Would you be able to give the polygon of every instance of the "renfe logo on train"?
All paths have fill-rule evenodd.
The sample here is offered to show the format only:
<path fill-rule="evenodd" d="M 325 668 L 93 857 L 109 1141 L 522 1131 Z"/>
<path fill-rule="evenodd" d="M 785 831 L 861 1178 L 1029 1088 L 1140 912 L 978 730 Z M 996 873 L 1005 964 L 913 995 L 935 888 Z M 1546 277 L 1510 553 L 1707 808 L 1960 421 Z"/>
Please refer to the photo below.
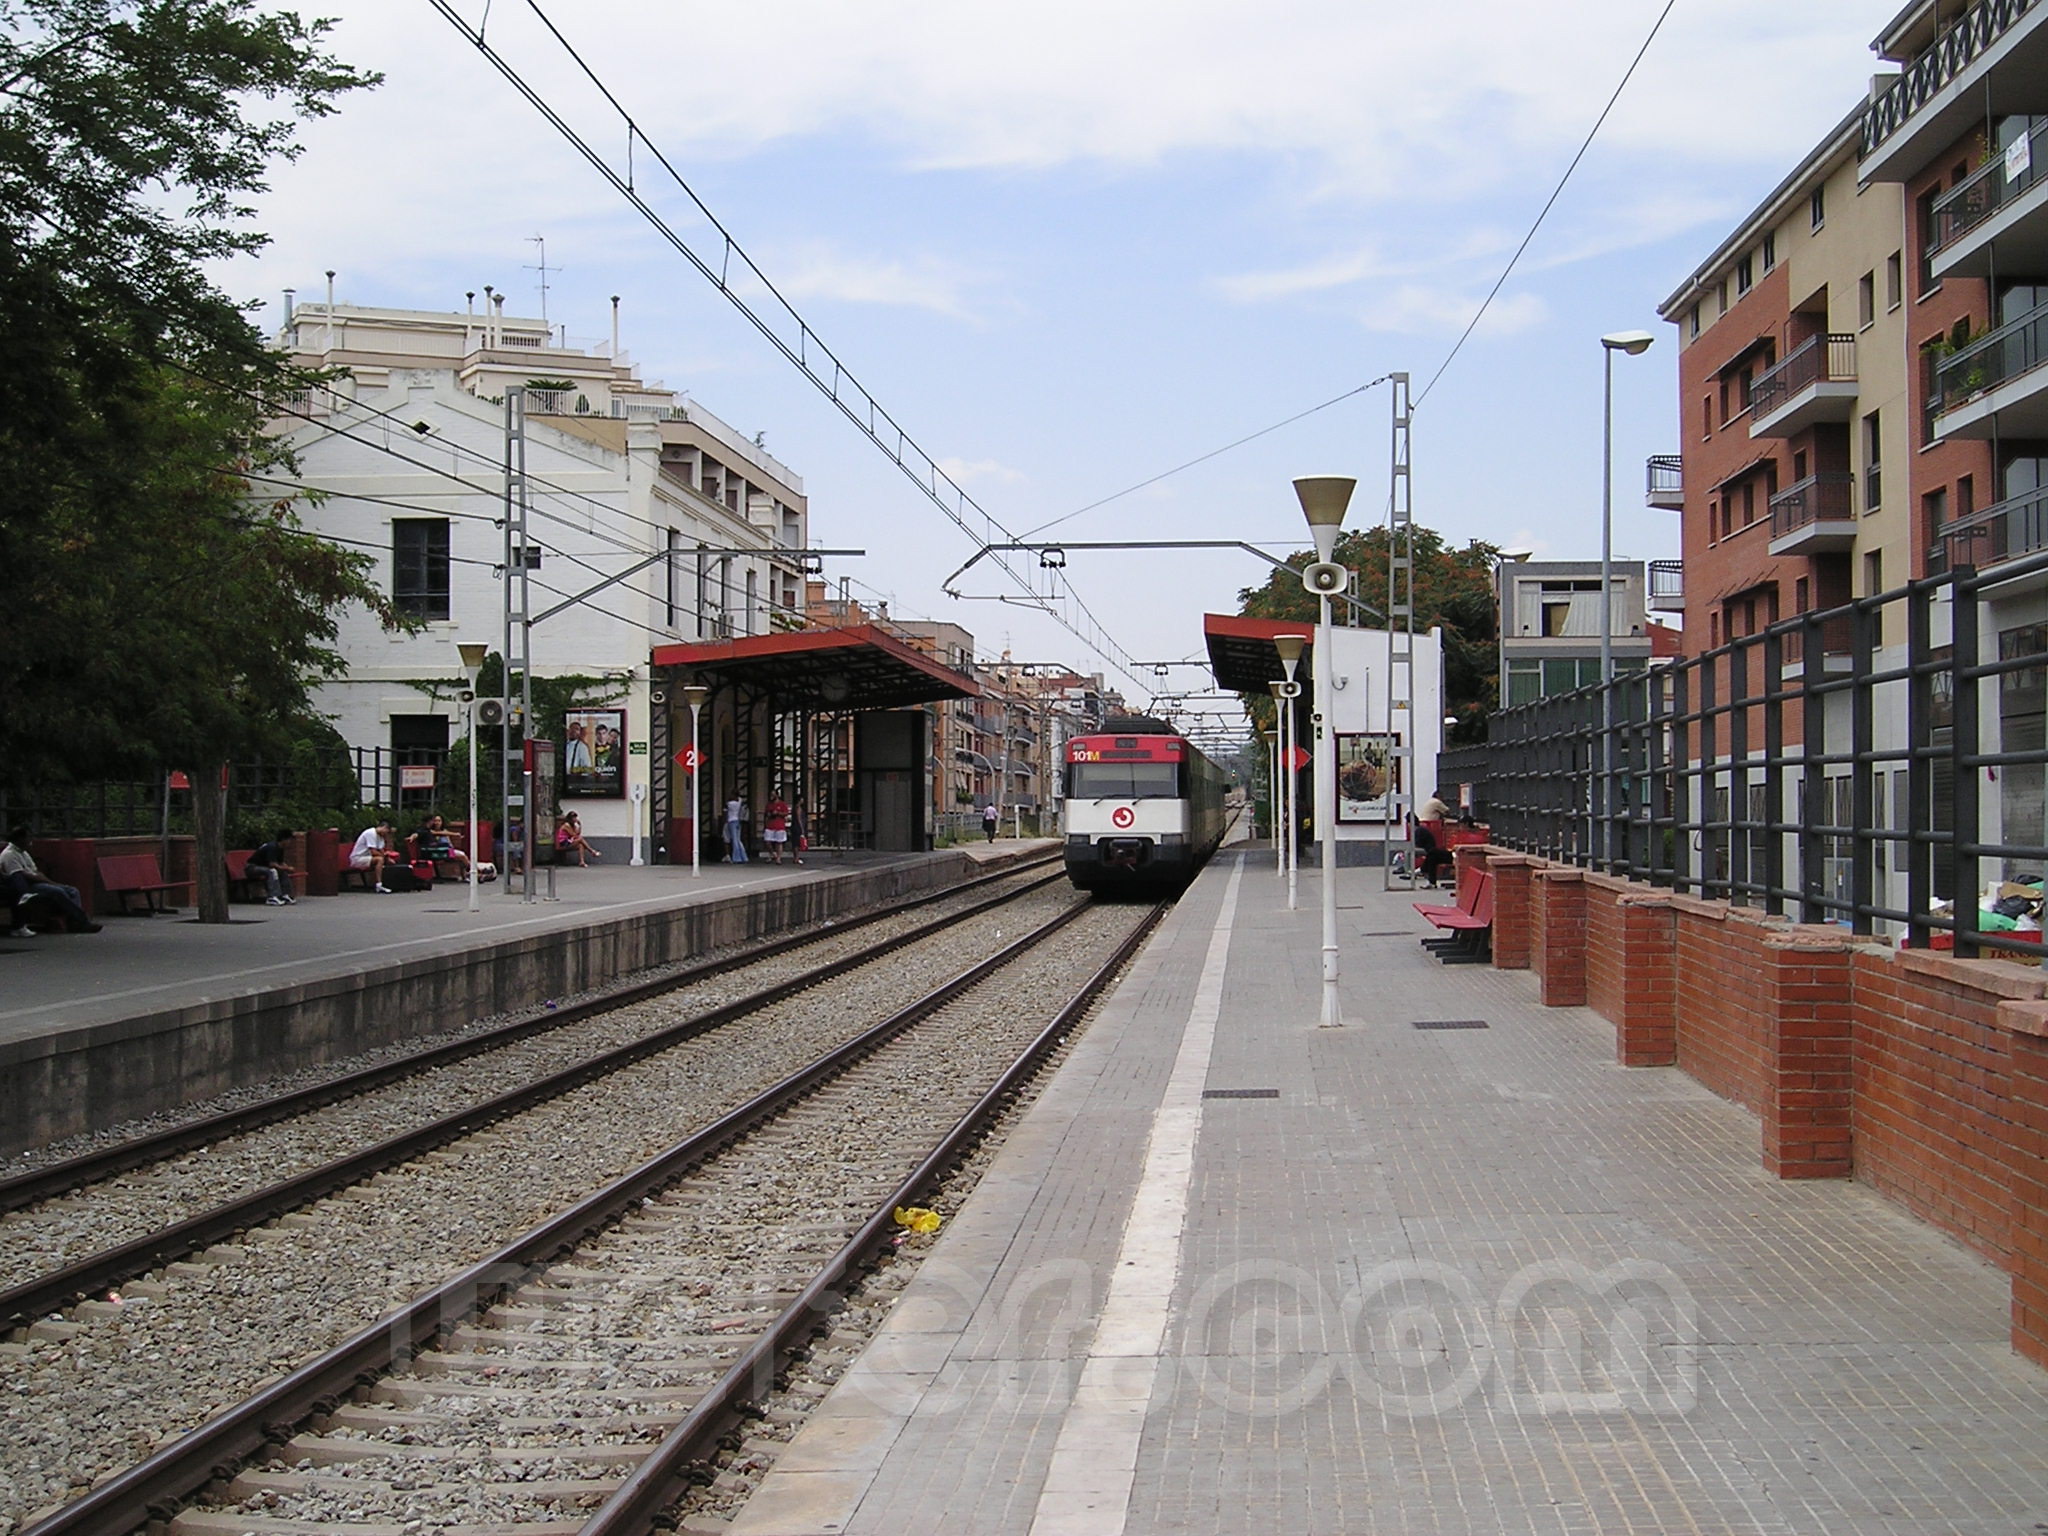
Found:
<path fill-rule="evenodd" d="M 1117 807 L 1112 813 L 1111 819 L 1114 825 L 1121 829 L 1130 827 L 1136 820 L 1135 812 L 1129 807 Z"/>

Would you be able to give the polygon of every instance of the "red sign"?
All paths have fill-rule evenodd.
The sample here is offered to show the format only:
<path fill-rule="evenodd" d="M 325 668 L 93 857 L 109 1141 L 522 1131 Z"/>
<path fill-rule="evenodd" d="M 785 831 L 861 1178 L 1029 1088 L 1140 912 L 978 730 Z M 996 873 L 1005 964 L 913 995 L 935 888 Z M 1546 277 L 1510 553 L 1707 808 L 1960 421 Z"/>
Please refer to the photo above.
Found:
<path fill-rule="evenodd" d="M 404 790 L 433 790 L 436 782 L 436 769 L 431 765 L 399 765 L 399 789 Z"/>
<path fill-rule="evenodd" d="M 1308 767 L 1312 761 L 1311 753 L 1297 746 L 1292 749 L 1288 762 L 1294 770 L 1298 772 Z"/>
<path fill-rule="evenodd" d="M 1111 820 L 1118 829 L 1127 829 L 1133 825 L 1135 820 L 1135 811 L 1129 807 L 1118 807 L 1112 813 Z"/>
<path fill-rule="evenodd" d="M 686 746 L 674 754 L 673 760 L 686 771 L 694 772 L 701 764 L 702 756 L 696 747 Z"/>

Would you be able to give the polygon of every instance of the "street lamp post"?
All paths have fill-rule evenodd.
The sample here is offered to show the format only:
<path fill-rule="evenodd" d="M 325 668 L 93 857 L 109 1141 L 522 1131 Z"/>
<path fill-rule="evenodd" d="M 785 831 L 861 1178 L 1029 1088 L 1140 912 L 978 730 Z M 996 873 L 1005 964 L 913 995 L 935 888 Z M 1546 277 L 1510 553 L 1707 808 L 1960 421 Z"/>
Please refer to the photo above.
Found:
<path fill-rule="evenodd" d="M 1289 910 L 1297 910 L 1299 822 L 1298 803 L 1298 778 L 1294 762 L 1298 722 L 1296 701 L 1301 694 L 1297 677 L 1298 665 L 1306 644 L 1306 636 L 1284 633 L 1275 637 L 1275 647 L 1284 671 L 1284 681 L 1275 686 L 1276 701 L 1282 717 L 1282 765 L 1286 788 L 1285 804 L 1287 809 L 1286 858 Z"/>
<path fill-rule="evenodd" d="M 691 802 L 691 866 L 693 879 L 701 877 L 702 809 L 700 773 L 703 759 L 700 744 L 700 712 L 711 691 L 704 685 L 685 685 L 681 691 L 691 717 L 691 734 L 690 741 L 692 757 L 689 775 Z"/>
<path fill-rule="evenodd" d="M 1649 332 L 1635 331 L 1603 335 L 1604 387 L 1602 483 L 1601 618 L 1600 674 L 1602 689 L 1602 767 L 1597 805 L 1600 818 L 1599 855 L 1602 868 L 1612 869 L 1612 820 L 1614 759 L 1613 740 L 1614 735 L 1611 566 L 1612 520 L 1613 359 L 1616 351 L 1638 356 L 1652 345 L 1655 337 Z"/>
<path fill-rule="evenodd" d="M 467 677 L 468 743 L 468 860 L 469 912 L 480 912 L 478 861 L 481 856 L 481 841 L 478 836 L 478 719 L 477 696 L 480 673 L 488 652 L 486 643 L 458 642 L 458 652 Z"/>
<path fill-rule="evenodd" d="M 1274 842 L 1277 876 L 1284 882 L 1289 881 L 1292 869 L 1291 846 L 1293 831 L 1289 790 L 1289 733 L 1288 718 L 1290 699 L 1287 682 L 1276 680 L 1269 684 L 1275 707 L 1275 730 L 1273 799 L 1274 803 Z M 1290 886 L 1289 909 L 1293 910 L 1295 904 Z"/>
<path fill-rule="evenodd" d="M 1320 1027 L 1340 1027 L 1342 1021 L 1338 990 L 1339 965 L 1336 908 L 1336 788 L 1333 707 L 1333 638 L 1331 598 L 1348 587 L 1349 573 L 1332 559 L 1356 480 L 1347 476 L 1307 476 L 1294 479 L 1294 488 L 1316 544 L 1318 560 L 1303 571 L 1303 586 L 1318 597 L 1319 607 L 1314 674 L 1314 767 L 1316 829 L 1321 855 L 1323 994 Z"/>

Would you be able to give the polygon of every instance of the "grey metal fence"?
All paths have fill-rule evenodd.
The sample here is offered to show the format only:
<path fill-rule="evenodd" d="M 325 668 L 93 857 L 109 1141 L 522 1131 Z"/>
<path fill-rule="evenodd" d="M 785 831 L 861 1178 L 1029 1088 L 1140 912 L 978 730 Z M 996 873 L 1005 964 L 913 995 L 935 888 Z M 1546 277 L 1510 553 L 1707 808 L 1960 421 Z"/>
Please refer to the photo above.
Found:
<path fill-rule="evenodd" d="M 2040 956 L 2043 937 L 1980 911 L 1980 894 L 2007 881 L 2036 891 L 2048 859 L 2048 626 L 1988 595 L 2048 584 L 2048 551 L 1981 570 L 1965 565 L 1847 605 L 1783 620 L 1687 661 L 1505 711 L 1492 717 L 1480 797 L 1496 843 L 1813 923 L 1837 922 L 1859 933 L 1897 933 L 1909 947 L 1950 942 L 1965 956 L 1991 948 Z"/>

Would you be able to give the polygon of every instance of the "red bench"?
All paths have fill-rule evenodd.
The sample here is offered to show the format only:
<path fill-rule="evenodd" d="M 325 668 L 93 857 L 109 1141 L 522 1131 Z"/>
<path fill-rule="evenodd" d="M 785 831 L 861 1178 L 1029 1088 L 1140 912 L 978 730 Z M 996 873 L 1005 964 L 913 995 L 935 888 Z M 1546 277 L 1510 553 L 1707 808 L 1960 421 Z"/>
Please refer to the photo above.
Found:
<path fill-rule="evenodd" d="M 98 857 L 96 863 L 100 886 L 110 895 L 119 899 L 121 913 L 129 913 L 129 898 L 140 895 L 144 898 L 147 911 L 152 914 L 177 910 L 160 901 L 164 893 L 191 890 L 193 881 L 171 882 L 164 880 L 156 855 L 149 853 L 133 853 Z"/>
<path fill-rule="evenodd" d="M 1490 933 L 1493 903 L 1490 873 L 1483 869 L 1469 866 L 1460 870 L 1458 902 L 1452 907 L 1413 902 L 1415 909 L 1443 934 L 1422 939 L 1424 946 L 1433 950 L 1440 962 L 1447 964 L 1476 964 L 1490 960 Z"/>

